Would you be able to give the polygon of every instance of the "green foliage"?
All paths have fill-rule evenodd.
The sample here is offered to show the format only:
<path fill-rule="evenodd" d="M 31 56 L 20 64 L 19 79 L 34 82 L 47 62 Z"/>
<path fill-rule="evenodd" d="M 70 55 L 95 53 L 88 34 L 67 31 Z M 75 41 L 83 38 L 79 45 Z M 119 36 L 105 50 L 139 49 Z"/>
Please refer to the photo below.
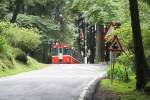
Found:
<path fill-rule="evenodd" d="M 117 59 L 117 62 L 125 66 L 132 67 L 133 63 L 134 58 L 133 60 L 133 54 L 131 54 L 127 52 L 126 53 L 122 53 Z"/>
<path fill-rule="evenodd" d="M 12 69 L 13 67 L 12 63 L 7 59 L 3 59 L 5 60 L 0 60 L 0 71 L 4 71 L 3 72 L 7 70 L 8 69 Z"/>
<path fill-rule="evenodd" d="M 132 33 L 131 24 L 129 23 L 124 23 L 121 27 L 116 29 L 116 31 L 115 29 L 111 35 L 110 34 L 107 41 L 109 41 L 115 36 L 113 35 L 117 35 L 119 38 L 121 43 L 125 50 L 132 50 L 133 48 L 133 46 Z"/>
<path fill-rule="evenodd" d="M 1 47 L 0 58 L 0 71 L 5 71 L 7 69 L 13 69 L 14 68 L 14 64 L 13 53 L 13 48 L 8 45 L 5 43 L 3 47 L 2 49 Z"/>
<path fill-rule="evenodd" d="M 51 34 L 49 33 L 55 32 L 59 30 L 59 25 L 55 24 L 52 20 L 48 20 L 46 17 L 42 17 L 42 18 L 38 16 L 29 15 L 25 15 L 22 14 L 18 15 L 17 22 L 20 26 L 27 27 L 36 27 L 37 28 L 44 33 Z"/>
<path fill-rule="evenodd" d="M 8 11 L 8 4 L 7 0 L 0 0 L 0 13 L 1 11 L 0 15 L 0 19 L 4 17 L 6 13 L 7 15 Z"/>
<path fill-rule="evenodd" d="M 93 23 L 100 22 L 105 22 L 114 20 L 115 21 L 123 21 L 126 15 L 124 14 L 127 14 L 123 12 L 125 12 L 125 9 L 124 8 L 126 3 L 121 3 L 124 1 L 116 0 L 106 0 L 108 1 L 104 0 L 74 0 L 72 7 L 72 10 L 78 12 L 83 12 L 84 16 L 88 19 L 88 21 Z"/>
<path fill-rule="evenodd" d="M 126 82 L 129 81 L 127 74 L 130 73 L 131 73 L 131 69 L 130 68 L 126 69 L 125 70 L 125 66 L 121 65 L 118 63 L 117 62 L 114 66 L 113 73 L 112 71 L 113 79 L 114 79 Z M 110 68 L 107 72 L 108 77 L 110 77 Z"/>
<path fill-rule="evenodd" d="M 148 27 L 142 30 L 143 34 L 142 32 L 143 38 L 143 42 L 145 54 L 147 60 L 150 65 L 150 44 L 149 46 L 150 42 L 150 33 L 149 35 L 150 31 L 150 28 L 147 26 Z"/>
<path fill-rule="evenodd" d="M 1 53 L 4 48 L 5 43 L 5 39 L 1 36 L 0 37 L 0 51 Z"/>
<path fill-rule="evenodd" d="M 149 46 L 150 42 L 150 33 L 149 35 L 150 31 L 150 20 L 149 22 L 150 14 L 150 8 L 149 3 L 150 5 L 149 0 L 143 0 L 139 1 L 140 10 L 140 14 L 141 26 L 142 31 L 143 43 L 145 54 L 147 60 L 150 65 L 150 51 L 149 53 L 150 49 L 150 44 Z"/>
<path fill-rule="evenodd" d="M 36 28 L 40 31 L 38 33 L 42 36 L 41 41 L 42 39 L 42 42 L 40 46 L 34 49 L 33 47 L 32 52 L 33 57 L 34 57 L 40 61 L 46 61 L 49 48 L 48 42 L 49 43 L 51 41 L 55 41 L 57 40 L 72 44 L 73 44 L 72 37 L 73 37 L 73 33 L 75 32 L 74 26 L 75 25 L 69 22 L 67 22 L 67 23 L 63 29 L 63 31 L 61 28 L 59 24 L 53 23 L 55 22 L 51 20 L 46 17 L 42 17 L 30 15 L 27 15 L 19 14 L 16 22 L 20 27 L 24 27 L 29 28 L 31 27 Z M 28 43 L 21 42 L 19 45 L 19 47 L 23 48 L 21 49 L 25 51 L 28 51 L 25 49 L 29 49 L 25 47 L 32 45 L 30 46 L 33 46 L 33 44 L 31 43 L 28 44 Z M 9 18 L 9 16 L 10 16 L 9 14 L 6 18 L 10 19 Z M 26 37 L 22 35 L 24 34 L 20 35 L 23 36 L 24 38 Z M 22 45 L 22 43 L 25 44 L 27 45 Z M 44 45 L 47 44 L 48 46 Z M 29 39 L 28 36 L 27 39 Z M 32 39 L 33 41 L 33 38 Z"/>
<path fill-rule="evenodd" d="M 120 97 L 120 100 L 149 100 L 150 98 L 150 96 L 143 92 L 136 91 L 135 88 L 136 90 L 135 83 L 136 85 L 136 80 L 135 76 L 130 76 L 130 81 L 126 83 L 121 81 L 115 80 L 114 81 L 111 85 L 111 83 L 109 79 L 103 79 L 100 84 L 100 87 L 102 87 L 109 91 L 113 92 L 113 95 L 114 93 Z"/>
<path fill-rule="evenodd" d="M 14 55 L 15 59 L 25 64 L 27 64 L 28 58 L 27 60 L 27 55 L 22 51 L 19 49 L 15 49 L 14 52 L 15 52 Z"/>
<path fill-rule="evenodd" d="M 44 37 L 46 36 L 47 40 L 45 41 L 50 40 L 50 41 L 54 40 L 57 40 L 69 42 L 72 41 L 72 37 L 74 32 L 75 32 L 74 26 L 71 22 L 67 22 L 67 24 L 65 24 L 65 26 L 62 31 L 61 27 L 62 28 L 60 24 L 56 24 L 55 22 L 51 20 L 46 17 L 42 17 L 30 15 L 22 15 L 20 14 L 17 19 L 17 24 L 24 27 L 33 27 L 37 28 Z"/>
<path fill-rule="evenodd" d="M 43 17 L 44 18 L 38 17 L 40 16 L 26 15 L 18 15 L 17 21 L 16 21 L 19 26 L 26 27 L 34 27 L 38 29 L 42 35 L 47 36 L 47 37 L 49 40 L 53 40 L 57 38 L 58 40 L 59 38 L 59 36 L 60 26 L 54 23 L 53 21 Z"/>
<path fill-rule="evenodd" d="M 113 31 L 113 33 L 109 36 L 108 41 L 109 41 L 114 37 L 112 36 L 116 35 L 118 36 L 121 43 L 125 52 L 123 53 L 118 57 L 117 58 L 114 69 L 114 73 L 113 74 L 115 79 L 118 79 L 123 81 L 127 81 L 130 79 L 128 79 L 129 77 L 128 76 L 133 73 L 134 72 L 132 72 L 134 68 L 133 69 L 134 63 L 133 48 L 132 34 L 131 25 L 128 23 L 124 23 L 121 27 Z"/>
<path fill-rule="evenodd" d="M 131 25 L 130 23 L 126 23 L 124 24 L 119 28 L 113 31 L 113 32 L 109 37 L 108 41 L 109 41 L 114 37 L 112 36 L 117 35 L 119 38 L 121 43 L 126 51 L 129 51 L 130 53 L 129 55 L 133 53 L 134 52 L 133 47 L 134 46 L 133 43 L 132 34 Z M 149 53 L 150 49 L 150 44 L 149 46 L 150 42 L 150 33 L 149 35 L 150 31 L 149 24 L 145 22 L 143 22 L 147 20 L 144 20 L 144 21 L 143 20 L 141 26 L 142 30 L 142 34 L 144 49 L 146 57 L 148 60 L 150 57 L 150 51 Z M 146 16 L 145 18 L 147 18 Z"/>
<path fill-rule="evenodd" d="M 71 23 L 71 24 L 74 23 L 70 21 L 74 20 L 72 18 L 71 11 L 69 10 L 72 3 L 72 0 L 41 0 L 43 1 L 35 0 L 21 0 L 24 2 L 21 2 L 18 16 L 17 17 L 17 21 L 16 23 L 20 25 L 18 26 L 29 28 L 34 28 L 36 27 L 43 35 L 47 37 L 47 40 L 44 39 L 44 41 L 48 41 L 57 40 L 64 41 L 69 43 L 73 36 L 73 34 L 71 34 L 75 31 L 70 31 L 69 27 L 73 25 L 67 25 Z M 6 0 L 7 4 L 7 7 L 6 7 L 8 11 L 5 15 L 5 20 L 6 18 L 9 22 L 12 18 L 12 14 L 13 10 L 15 7 L 15 0 Z M 3 4 L 5 2 L 0 2 L 0 4 Z M 1 0 L 3 1 L 5 0 Z M 4 12 L 3 10 L 2 12 Z M 20 14 L 21 13 L 23 14 Z"/>
<path fill-rule="evenodd" d="M 108 89 L 109 90 L 116 91 L 114 92 L 121 93 L 126 93 L 131 92 L 135 89 L 135 85 L 136 79 L 135 81 L 135 76 L 130 76 L 131 81 L 130 79 L 130 81 L 126 83 L 121 81 L 115 80 L 114 81 L 111 85 L 111 83 L 109 79 L 105 79 L 101 81 L 101 85 Z"/>
<path fill-rule="evenodd" d="M 74 25 L 70 22 L 68 21 L 66 25 L 65 23 L 65 27 L 61 27 L 61 25 L 60 24 L 56 24 L 53 20 L 49 19 L 46 17 L 42 17 L 31 15 L 27 15 L 19 14 L 17 18 L 16 22 L 19 26 L 28 28 L 32 27 L 33 28 L 37 28 L 40 32 L 40 33 L 44 38 L 46 37 L 46 39 L 44 39 L 44 41 L 48 41 L 57 40 L 69 42 L 68 41 L 70 42 L 73 36 L 74 31 L 75 33 Z M 11 18 L 11 14 L 8 14 L 5 18 L 5 19 L 10 20 Z"/>
<path fill-rule="evenodd" d="M 15 74 L 21 72 L 30 70 L 35 69 L 40 67 L 40 64 L 36 61 L 29 57 L 27 58 L 26 54 L 21 50 L 18 48 L 13 48 L 10 46 L 6 44 L 5 43 L 5 47 L 3 51 L 3 52 L 0 53 L 0 77 L 2 76 Z"/>
<path fill-rule="evenodd" d="M 7 42 L 8 43 L 13 46 L 15 47 L 19 47 L 20 48 L 24 51 L 26 52 L 35 48 L 41 43 L 40 40 L 41 37 L 36 29 L 31 28 L 31 29 L 19 27 L 15 24 L 12 24 L 8 22 L 0 22 L 0 32 L 1 30 L 0 35 L 4 36 Z"/>
<path fill-rule="evenodd" d="M 1 62 L 1 58 L 0 61 L 0 77 L 8 76 L 13 75 L 20 73 L 29 71 L 34 70 L 40 69 L 44 67 L 44 65 L 39 63 L 34 59 L 30 57 L 28 57 L 28 61 L 27 64 L 24 64 L 19 62 L 15 60 L 14 61 L 14 65 L 13 69 L 9 69 L 5 63 Z M 8 60 L 7 64 L 9 62 Z"/>
<path fill-rule="evenodd" d="M 114 68 L 112 69 L 112 73 L 113 79 L 116 79 L 122 81 L 126 81 L 124 82 L 129 81 L 129 75 L 133 74 L 133 55 L 130 55 L 123 53 L 117 58 L 115 65 L 114 63 Z M 111 71 L 110 67 L 107 72 L 107 74 L 110 78 L 110 69 Z"/>
<path fill-rule="evenodd" d="M 7 67 L 11 68 L 15 67 L 13 65 L 14 60 L 13 59 L 13 48 L 7 44 L 5 39 L 4 38 L 0 36 L 1 38 L 0 37 L 1 42 L 0 45 L 1 43 L 0 50 L 0 60 L 2 60 L 1 63 L 1 67 L 4 68 L 5 68 L 5 65 L 7 65 Z"/>

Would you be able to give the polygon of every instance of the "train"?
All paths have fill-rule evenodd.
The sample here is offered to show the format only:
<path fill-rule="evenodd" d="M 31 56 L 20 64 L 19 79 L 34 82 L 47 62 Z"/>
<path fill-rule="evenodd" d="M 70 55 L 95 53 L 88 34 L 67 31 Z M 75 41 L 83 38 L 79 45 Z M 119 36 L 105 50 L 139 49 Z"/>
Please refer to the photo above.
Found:
<path fill-rule="evenodd" d="M 84 63 L 84 57 L 79 53 L 69 46 L 68 44 L 64 43 L 53 43 L 51 47 L 51 54 L 52 60 L 52 64 L 80 64 Z"/>

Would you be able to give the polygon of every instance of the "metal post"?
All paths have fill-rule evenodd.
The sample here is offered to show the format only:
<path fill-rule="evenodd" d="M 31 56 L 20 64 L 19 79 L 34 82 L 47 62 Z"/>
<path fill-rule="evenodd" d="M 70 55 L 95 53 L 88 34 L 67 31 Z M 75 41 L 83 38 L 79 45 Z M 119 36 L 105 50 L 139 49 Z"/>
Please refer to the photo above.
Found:
<path fill-rule="evenodd" d="M 112 85 L 113 81 L 114 75 L 113 77 L 114 73 L 113 75 L 114 71 L 114 67 L 116 66 L 114 66 L 117 54 L 117 52 L 114 52 L 110 51 L 110 68 L 111 66 L 110 71 L 110 75 L 111 83 Z"/>
<path fill-rule="evenodd" d="M 84 40 L 85 44 L 84 42 L 85 46 L 84 44 L 85 48 L 84 46 L 85 50 L 85 57 L 84 61 L 85 59 L 85 64 L 89 63 L 87 61 L 87 33 L 86 22 L 86 18 L 85 20 L 85 32 L 84 30 L 85 34 L 84 32 L 85 37 Z"/>
<path fill-rule="evenodd" d="M 113 65 L 112 62 L 113 64 L 112 59 L 112 51 L 110 51 L 110 79 L 112 84 L 112 67 Z"/>

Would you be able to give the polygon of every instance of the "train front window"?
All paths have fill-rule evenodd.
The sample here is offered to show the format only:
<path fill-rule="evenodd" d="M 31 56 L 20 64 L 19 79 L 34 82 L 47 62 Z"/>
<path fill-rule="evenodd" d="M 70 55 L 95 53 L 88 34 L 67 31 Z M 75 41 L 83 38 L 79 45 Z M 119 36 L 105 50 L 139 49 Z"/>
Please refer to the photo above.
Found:
<path fill-rule="evenodd" d="M 63 50 L 63 54 L 66 55 L 70 55 L 71 53 L 71 52 L 68 48 L 64 48 Z"/>
<path fill-rule="evenodd" d="M 59 48 L 59 53 L 62 53 L 62 48 Z"/>
<path fill-rule="evenodd" d="M 51 55 L 58 55 L 58 49 L 56 48 L 52 48 L 51 53 Z"/>

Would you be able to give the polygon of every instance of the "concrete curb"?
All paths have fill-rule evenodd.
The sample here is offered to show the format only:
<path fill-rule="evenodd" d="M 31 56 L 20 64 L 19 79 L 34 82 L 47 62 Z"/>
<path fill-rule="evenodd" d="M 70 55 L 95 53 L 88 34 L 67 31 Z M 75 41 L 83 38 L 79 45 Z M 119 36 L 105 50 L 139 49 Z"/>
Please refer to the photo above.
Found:
<path fill-rule="evenodd" d="M 83 91 L 80 96 L 78 100 L 93 100 L 94 95 L 96 90 L 96 88 L 98 85 L 100 81 L 104 76 L 105 78 L 106 72 L 104 72 L 102 73 L 94 79 L 88 83 L 88 84 L 83 90 Z"/>

